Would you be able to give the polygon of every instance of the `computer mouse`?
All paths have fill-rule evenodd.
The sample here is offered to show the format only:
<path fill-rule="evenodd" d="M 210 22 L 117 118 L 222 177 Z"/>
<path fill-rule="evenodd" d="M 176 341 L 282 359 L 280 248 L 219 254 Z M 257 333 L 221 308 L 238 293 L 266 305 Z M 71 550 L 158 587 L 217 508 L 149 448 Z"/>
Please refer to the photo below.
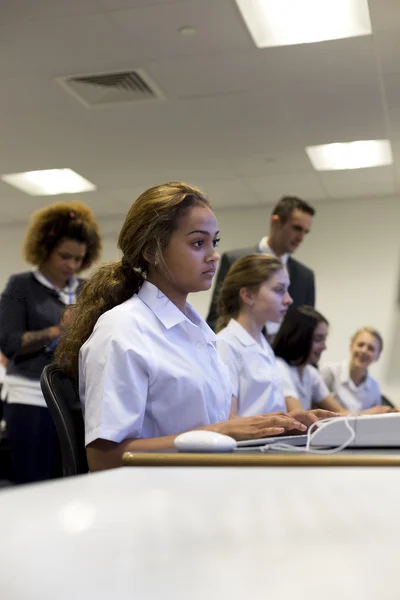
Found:
<path fill-rule="evenodd" d="M 236 448 L 237 444 L 236 440 L 229 436 L 216 432 L 205 430 L 192 430 L 179 435 L 175 438 L 174 444 L 178 451 L 183 452 L 201 452 L 205 453 L 230 452 Z"/>

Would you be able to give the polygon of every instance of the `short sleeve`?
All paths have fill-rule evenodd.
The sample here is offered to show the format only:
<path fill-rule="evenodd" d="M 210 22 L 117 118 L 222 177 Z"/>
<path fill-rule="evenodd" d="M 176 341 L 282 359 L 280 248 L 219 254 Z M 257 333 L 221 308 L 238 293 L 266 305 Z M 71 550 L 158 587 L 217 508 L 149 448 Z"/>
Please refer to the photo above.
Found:
<path fill-rule="evenodd" d="M 315 367 L 309 366 L 311 379 L 312 383 L 311 387 L 312 393 L 312 402 L 318 404 L 319 404 L 329 396 L 330 392 L 322 376 Z"/>
<path fill-rule="evenodd" d="M 382 394 L 378 381 L 374 379 L 371 376 L 371 382 L 373 390 L 372 395 L 372 402 L 371 406 L 381 405 L 382 403 Z"/>
<path fill-rule="evenodd" d="M 217 336 L 217 349 L 219 357 L 228 368 L 232 387 L 232 395 L 238 398 L 239 394 L 239 384 L 241 364 L 241 359 L 235 352 L 228 340 Z"/>
<path fill-rule="evenodd" d="M 298 394 L 294 383 L 291 375 L 290 366 L 281 359 L 277 359 L 276 366 L 277 364 L 278 375 L 282 390 L 285 398 L 287 397 L 298 398 Z"/>
<path fill-rule="evenodd" d="M 149 386 L 152 380 L 151 365 L 155 365 L 147 346 L 148 342 L 138 323 L 130 313 L 109 312 L 100 318 L 89 340 L 81 349 L 80 360 L 79 386 L 85 421 L 85 441 L 86 445 L 99 438 L 119 443 L 125 439 L 141 437 Z"/>
<path fill-rule="evenodd" d="M 21 347 L 22 337 L 27 328 L 26 288 L 20 276 L 13 276 L 9 279 L 0 299 L 0 348 L 4 355 L 10 359 L 18 353 Z"/>

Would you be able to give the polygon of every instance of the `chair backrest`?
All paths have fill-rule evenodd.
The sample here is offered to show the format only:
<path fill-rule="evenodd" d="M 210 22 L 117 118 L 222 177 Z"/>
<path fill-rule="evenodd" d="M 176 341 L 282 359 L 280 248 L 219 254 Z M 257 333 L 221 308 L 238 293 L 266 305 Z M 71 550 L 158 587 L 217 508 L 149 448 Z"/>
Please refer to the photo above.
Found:
<path fill-rule="evenodd" d="M 84 440 L 84 425 L 78 390 L 74 381 L 63 372 L 61 368 L 54 364 L 50 364 L 44 368 L 40 380 L 42 392 L 57 432 L 61 449 L 63 472 L 64 477 L 88 472 Z"/>
<path fill-rule="evenodd" d="M 381 394 L 381 399 L 382 405 L 392 407 L 392 408 L 396 408 L 396 407 L 386 396 L 382 395 Z"/>

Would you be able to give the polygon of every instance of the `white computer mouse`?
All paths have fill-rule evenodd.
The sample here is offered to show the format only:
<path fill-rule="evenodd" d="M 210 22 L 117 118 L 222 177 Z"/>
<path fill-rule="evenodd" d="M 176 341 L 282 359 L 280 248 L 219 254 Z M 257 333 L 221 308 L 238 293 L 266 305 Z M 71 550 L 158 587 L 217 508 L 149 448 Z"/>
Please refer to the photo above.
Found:
<path fill-rule="evenodd" d="M 236 440 L 229 436 L 216 432 L 205 430 L 194 430 L 178 435 L 175 439 L 174 444 L 178 451 L 183 452 L 201 452 L 205 453 L 230 452 L 237 446 Z"/>

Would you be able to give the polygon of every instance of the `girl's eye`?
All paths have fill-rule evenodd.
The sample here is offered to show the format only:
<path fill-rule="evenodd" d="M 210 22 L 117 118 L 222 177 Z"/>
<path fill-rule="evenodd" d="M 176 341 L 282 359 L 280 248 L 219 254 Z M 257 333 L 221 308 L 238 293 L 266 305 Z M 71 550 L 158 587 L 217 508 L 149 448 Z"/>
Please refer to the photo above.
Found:
<path fill-rule="evenodd" d="M 204 243 L 203 240 L 199 240 L 195 242 L 194 241 L 194 246 L 198 248 L 200 248 L 203 244 Z"/>
<path fill-rule="evenodd" d="M 213 240 L 213 246 L 214 248 L 217 247 L 220 242 L 220 238 L 217 238 Z"/>

